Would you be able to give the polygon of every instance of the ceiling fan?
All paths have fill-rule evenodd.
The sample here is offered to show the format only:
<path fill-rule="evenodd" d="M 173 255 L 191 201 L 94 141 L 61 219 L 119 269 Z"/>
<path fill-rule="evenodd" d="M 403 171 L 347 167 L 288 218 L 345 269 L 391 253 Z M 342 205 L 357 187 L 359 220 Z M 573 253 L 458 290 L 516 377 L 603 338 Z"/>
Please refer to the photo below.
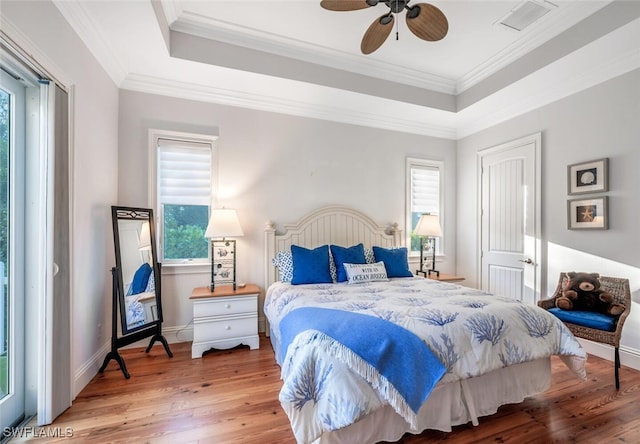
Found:
<path fill-rule="evenodd" d="M 398 14 L 406 8 L 406 22 L 409 29 L 418 37 L 427 41 L 438 41 L 445 37 L 448 31 L 448 20 L 439 8 L 427 3 L 418 3 L 409 7 L 410 0 L 321 0 L 321 6 L 327 10 L 336 11 L 350 11 L 368 8 L 383 3 L 390 9 L 388 13 L 381 16 L 372 23 L 364 34 L 361 44 L 361 50 L 363 54 L 370 54 L 379 48 L 387 38 L 393 27 L 395 20 L 394 14 Z"/>

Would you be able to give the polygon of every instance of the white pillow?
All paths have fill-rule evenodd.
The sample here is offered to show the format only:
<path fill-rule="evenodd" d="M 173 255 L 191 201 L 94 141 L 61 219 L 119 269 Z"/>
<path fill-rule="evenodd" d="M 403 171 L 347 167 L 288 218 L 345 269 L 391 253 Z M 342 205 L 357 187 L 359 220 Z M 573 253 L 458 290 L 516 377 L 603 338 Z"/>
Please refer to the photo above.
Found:
<path fill-rule="evenodd" d="M 386 281 L 388 280 L 385 266 L 383 261 L 371 264 L 353 264 L 345 263 L 344 266 L 349 284 L 378 281 Z"/>

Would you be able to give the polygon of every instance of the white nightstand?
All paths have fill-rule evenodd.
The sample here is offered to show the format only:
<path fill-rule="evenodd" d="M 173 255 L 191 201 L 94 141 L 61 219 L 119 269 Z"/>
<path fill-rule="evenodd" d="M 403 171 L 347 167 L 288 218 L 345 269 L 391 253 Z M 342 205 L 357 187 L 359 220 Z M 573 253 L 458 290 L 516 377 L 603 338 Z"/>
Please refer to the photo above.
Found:
<path fill-rule="evenodd" d="M 207 286 L 194 288 L 190 298 L 193 304 L 193 333 L 192 358 L 201 357 L 204 352 L 212 348 L 221 349 L 227 349 L 242 344 L 249 345 L 251 349 L 259 349 L 259 342 L 257 320 L 258 298 L 260 291 L 256 285 L 248 283 L 245 287 L 234 290 L 230 285 L 218 286 L 212 293 Z"/>

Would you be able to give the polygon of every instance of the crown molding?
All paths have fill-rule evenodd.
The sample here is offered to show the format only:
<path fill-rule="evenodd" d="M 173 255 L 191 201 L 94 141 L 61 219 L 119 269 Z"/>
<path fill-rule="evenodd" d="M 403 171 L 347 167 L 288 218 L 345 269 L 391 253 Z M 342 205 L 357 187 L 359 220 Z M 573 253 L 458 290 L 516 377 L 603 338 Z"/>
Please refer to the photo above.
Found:
<path fill-rule="evenodd" d="M 181 13 L 177 19 L 171 22 L 170 28 L 174 31 L 248 48 L 272 54 L 330 67 L 359 74 L 453 95 L 456 90 L 455 80 L 392 64 L 381 62 L 361 56 L 353 55 L 318 45 L 314 45 L 298 40 L 283 37 L 192 13 L 187 11 Z"/>
<path fill-rule="evenodd" d="M 120 85 L 125 78 L 127 74 L 126 64 L 118 57 L 116 52 L 109 42 L 101 32 L 101 28 L 94 20 L 83 2 L 78 1 L 52 0 L 53 3 L 88 48 L 116 85 Z"/>
<path fill-rule="evenodd" d="M 261 94 L 248 93 L 241 91 L 197 84 L 182 82 L 139 74 L 130 74 L 121 85 L 123 89 L 184 99 L 219 104 L 331 121 L 448 139 L 455 139 L 456 131 L 454 124 L 455 115 L 449 112 L 434 110 L 427 110 L 418 116 L 409 112 L 415 110 L 416 106 L 409 106 L 410 110 L 400 115 L 392 113 L 385 114 L 362 110 L 368 108 L 330 105 L 307 102 L 280 97 L 268 96 Z"/>
<path fill-rule="evenodd" d="M 610 0 L 606 3 L 583 3 L 579 6 L 589 5 L 592 10 L 578 17 L 574 11 L 578 5 L 565 2 L 554 11 L 550 17 L 538 26 L 534 25 L 519 39 L 492 57 L 486 60 L 457 81 L 455 91 L 456 95 L 461 93 L 489 77 L 525 55 L 531 51 L 547 42 L 552 38 L 560 34 L 586 18 L 605 6 L 613 0 Z M 504 27 L 504 32 L 518 33 L 520 31 L 510 30 Z M 493 26 L 500 26 L 497 21 Z M 565 25 L 570 21 L 570 26 Z"/>
<path fill-rule="evenodd" d="M 636 69 L 640 68 L 640 49 L 634 42 L 640 41 L 640 18 L 628 24 L 486 98 L 456 114 L 430 109 L 420 116 L 412 116 L 410 112 L 402 115 L 383 115 L 379 113 L 362 111 L 363 108 L 310 103 L 234 90 L 181 82 L 135 74 L 129 75 L 121 87 L 135 91 L 253 109 L 410 133 L 455 140 L 463 138 L 551 103 Z"/>
<path fill-rule="evenodd" d="M 182 0 L 150 0 L 155 3 L 159 3 L 164 11 L 168 24 L 170 25 L 178 19 L 182 15 L 184 10 L 182 6 Z"/>
<path fill-rule="evenodd" d="M 23 33 L 21 29 L 5 16 L 1 16 L 0 25 L 1 23 L 0 37 L 12 46 L 31 64 L 35 65 L 40 72 L 39 74 L 45 75 L 51 78 L 66 88 L 70 87 L 73 83 L 71 77 L 49 57 L 43 52 L 39 48 L 30 38 Z"/>
<path fill-rule="evenodd" d="M 448 112 L 344 91 L 339 92 L 333 89 L 316 85 L 308 85 L 315 93 L 307 97 L 321 97 L 329 90 L 334 101 L 321 103 L 245 91 L 177 81 L 136 73 L 128 74 L 122 62 L 100 32 L 100 28 L 82 2 L 52 1 L 119 88 L 154 94 L 299 116 L 448 139 L 460 139 L 613 78 L 640 67 L 640 50 L 636 42 L 640 41 L 640 18 L 631 22 L 479 101 L 457 113 Z M 3 16 L 2 33 L 11 37 L 23 50 L 32 55 L 46 67 L 65 85 L 72 84 L 63 72 L 18 29 Z M 316 63 L 332 56 L 322 52 L 308 61 Z M 205 26 L 200 21 L 190 29 L 204 33 Z M 169 15 L 183 17 L 179 3 Z M 340 62 L 339 68 L 349 70 L 346 62 Z M 376 107 L 394 111 L 379 113 Z M 249 35 L 248 39 L 255 42 L 261 39 Z M 292 48 L 305 53 L 308 48 Z M 372 75 L 371 68 L 366 66 L 367 75 Z M 394 81 L 401 82 L 398 76 L 393 76 Z M 342 94 L 339 100 L 334 99 L 336 94 Z M 247 45 L 238 41 L 230 43 Z"/>
<path fill-rule="evenodd" d="M 640 41 L 640 19 L 637 19 L 524 78 L 459 112 L 457 127 L 457 138 L 461 139 L 480 131 L 557 101 L 634 70 L 640 68 L 640 48 L 636 42 Z"/>

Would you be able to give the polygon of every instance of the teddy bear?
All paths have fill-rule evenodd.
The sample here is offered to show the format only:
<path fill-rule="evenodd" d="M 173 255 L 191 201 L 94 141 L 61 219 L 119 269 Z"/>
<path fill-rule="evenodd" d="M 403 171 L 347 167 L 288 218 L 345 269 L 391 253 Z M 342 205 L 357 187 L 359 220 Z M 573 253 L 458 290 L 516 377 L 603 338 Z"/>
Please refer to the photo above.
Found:
<path fill-rule="evenodd" d="M 566 273 L 567 281 L 561 296 L 558 296 L 555 302 L 556 307 L 565 310 L 577 310 L 592 311 L 615 316 L 619 315 L 626 309 L 622 304 L 613 303 L 613 296 L 609 293 L 600 289 L 599 273 L 569 272 Z"/>

